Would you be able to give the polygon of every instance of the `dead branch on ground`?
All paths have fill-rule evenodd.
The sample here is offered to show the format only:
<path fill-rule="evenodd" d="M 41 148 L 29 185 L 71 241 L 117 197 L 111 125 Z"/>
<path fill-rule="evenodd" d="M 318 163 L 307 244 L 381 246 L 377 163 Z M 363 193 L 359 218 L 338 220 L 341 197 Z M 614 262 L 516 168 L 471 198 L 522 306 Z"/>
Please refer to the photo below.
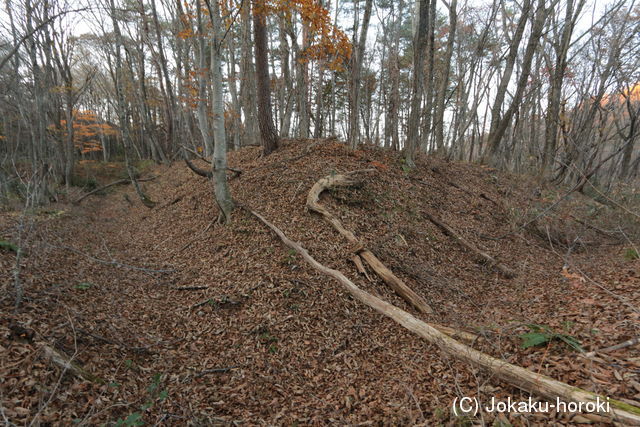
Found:
<path fill-rule="evenodd" d="M 366 261 L 376 273 L 381 278 L 402 298 L 421 312 L 430 314 L 434 312 L 422 297 L 415 292 L 382 263 L 370 250 L 366 249 L 353 233 L 345 228 L 340 221 L 335 216 L 319 203 L 320 194 L 327 190 L 338 187 L 352 186 L 358 183 L 353 177 L 357 173 L 374 171 L 371 169 L 356 171 L 342 175 L 329 175 L 317 181 L 312 187 L 308 194 L 306 205 L 309 210 L 318 213 L 340 233 L 355 249 L 355 253 L 354 257 L 360 257 Z M 360 267 L 358 262 L 354 261 L 359 271 Z"/>
<path fill-rule="evenodd" d="M 618 344 L 608 347 L 601 349 L 596 350 L 583 354 L 587 357 L 591 357 L 597 355 L 595 354 L 607 353 L 639 344 L 640 342 L 640 337 L 635 337 L 633 338 Z"/>
<path fill-rule="evenodd" d="M 42 349 L 46 359 L 50 361 L 53 364 L 69 372 L 78 377 L 88 381 L 100 384 L 104 383 L 104 380 L 92 374 L 70 358 L 48 345 L 43 344 Z"/>
<path fill-rule="evenodd" d="M 426 218 L 443 231 L 447 235 L 455 240 L 461 245 L 470 251 L 485 263 L 495 268 L 507 278 L 512 278 L 516 276 L 516 272 L 498 261 L 487 253 L 477 248 L 470 242 L 465 239 L 456 232 L 449 226 L 428 212 L 424 211 L 423 214 Z"/>
<path fill-rule="evenodd" d="M 172 288 L 175 290 L 182 291 L 187 291 L 204 290 L 209 288 L 209 286 L 184 286 L 182 287 L 176 287 Z"/>
<path fill-rule="evenodd" d="M 629 424 L 640 424 L 640 408 L 620 401 L 611 399 L 555 380 L 547 376 L 535 373 L 525 368 L 514 365 L 481 352 L 459 342 L 432 326 L 416 318 L 409 313 L 360 289 L 341 272 L 322 265 L 309 254 L 307 250 L 298 243 L 291 240 L 278 228 L 256 212 L 245 208 L 278 236 L 284 244 L 294 250 L 300 255 L 315 269 L 335 279 L 356 299 L 380 313 L 390 318 L 400 325 L 439 347 L 443 351 L 463 361 L 486 370 L 496 377 L 522 390 L 536 394 L 553 401 L 559 399 L 566 402 L 587 403 L 606 402 L 610 403 L 610 412 L 600 414 L 605 416 L 609 416 L 618 422 Z"/>
<path fill-rule="evenodd" d="M 189 168 L 195 173 L 201 176 L 209 178 L 213 176 L 211 171 L 201 169 L 194 165 L 189 159 L 185 157 L 185 161 Z M 181 147 L 187 151 L 193 154 L 202 160 L 211 165 L 211 161 L 205 157 L 193 150 L 183 145 Z M 240 176 L 243 172 L 242 170 L 234 168 L 228 166 L 225 168 L 229 171 L 234 172 L 234 175 L 230 178 L 233 179 Z"/>
<path fill-rule="evenodd" d="M 94 194 L 98 193 L 107 189 L 113 186 L 126 184 L 131 183 L 131 179 L 120 179 L 98 188 L 90 192 L 85 194 L 79 198 L 74 201 L 73 204 L 78 204 L 86 198 Z M 153 180 L 157 178 L 156 176 L 142 179 L 137 179 L 138 182 L 144 182 Z"/>

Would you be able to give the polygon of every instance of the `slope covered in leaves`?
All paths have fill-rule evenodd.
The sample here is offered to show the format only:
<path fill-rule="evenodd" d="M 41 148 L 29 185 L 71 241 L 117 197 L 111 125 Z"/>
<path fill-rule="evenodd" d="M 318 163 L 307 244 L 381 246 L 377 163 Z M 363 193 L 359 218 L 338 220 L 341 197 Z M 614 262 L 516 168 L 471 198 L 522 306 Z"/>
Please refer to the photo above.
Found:
<path fill-rule="evenodd" d="M 451 402 L 461 396 L 526 398 L 526 395 L 450 358 L 393 323 L 351 299 L 338 284 L 311 269 L 251 216 L 237 209 L 230 226 L 219 225 L 210 182 L 193 174 L 183 163 L 154 168 L 159 179 L 144 184 L 149 197 L 159 204 L 152 210 L 141 205 L 130 188 L 85 200 L 80 207 L 62 206 L 30 218 L 31 234 L 20 277 L 27 293 L 22 309 L 14 314 L 9 291 L 2 301 L 0 370 L 3 413 L 16 424 L 38 417 L 39 421 L 96 423 L 128 418 L 171 424 L 226 422 L 281 424 L 330 422 L 349 423 L 431 424 L 452 419 Z M 266 159 L 254 147 L 231 153 L 230 164 L 244 172 L 230 183 L 237 201 L 260 212 L 327 266 L 338 269 L 363 288 L 408 311 L 414 312 L 379 280 L 361 277 L 350 260 L 353 250 L 323 219 L 306 211 L 305 199 L 313 183 L 326 175 L 370 168 L 365 185 L 325 194 L 322 201 L 373 252 L 437 311 L 423 319 L 479 334 L 476 348 L 577 386 L 629 400 L 640 400 L 640 353 L 633 346 L 588 362 L 559 342 L 523 350 L 517 335 L 530 331 L 526 324 L 543 325 L 579 340 L 586 351 L 606 347 L 638 335 L 640 291 L 638 261 L 624 259 L 622 243 L 563 214 L 546 215 L 524 229 L 516 227 L 539 214 L 548 192 L 525 180 L 482 167 L 423 158 L 413 170 L 405 170 L 397 154 L 372 148 L 351 152 L 336 141 L 291 141 Z M 489 266 L 482 265 L 424 217 L 425 212 L 435 215 L 473 243 L 518 272 L 515 279 L 505 279 Z M 61 372 L 42 357 L 45 345 L 62 351 L 104 381 L 90 382 Z M 1 279 L 10 291 L 15 254 L 1 251 Z M 14 239 L 18 214 L 2 216 L 3 238 Z M 554 418 L 563 423 L 598 420 L 550 414 L 526 416 L 532 421 Z M 486 423 L 494 416 L 483 414 Z"/>

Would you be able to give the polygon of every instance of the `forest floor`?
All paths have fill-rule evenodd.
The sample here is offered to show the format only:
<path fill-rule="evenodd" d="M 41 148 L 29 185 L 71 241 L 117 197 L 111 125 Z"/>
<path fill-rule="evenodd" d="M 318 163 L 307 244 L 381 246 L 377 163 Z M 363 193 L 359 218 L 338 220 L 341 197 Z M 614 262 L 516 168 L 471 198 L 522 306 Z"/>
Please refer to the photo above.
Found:
<path fill-rule="evenodd" d="M 21 223 L 24 253 L 18 278 L 26 293 L 20 310 L 13 311 L 16 253 L 0 249 L 0 422 L 29 423 L 95 424 L 124 421 L 121 425 L 154 424 L 358 424 L 423 425 L 480 423 L 506 425 L 599 423 L 605 419 L 587 414 L 480 414 L 474 418 L 456 417 L 451 410 L 453 400 L 462 396 L 522 400 L 529 395 L 457 360 L 350 297 L 338 283 L 312 269 L 251 215 L 238 208 L 230 225 L 219 225 L 210 181 L 195 175 L 182 162 L 148 169 L 159 178 L 143 183 L 147 195 L 158 204 L 152 210 L 142 205 L 130 185 L 111 188 L 107 195 L 90 196 L 79 205 L 59 203 L 29 214 L 7 212 L 0 214 L 0 239 L 17 242 Z M 525 350 L 520 335 L 532 331 L 528 325 L 544 325 L 559 336 L 575 337 L 586 351 L 608 347 L 640 335 L 640 265 L 632 246 L 640 242 L 637 213 L 627 207 L 611 207 L 575 192 L 547 212 L 543 210 L 563 195 L 564 190 L 541 186 L 530 178 L 505 174 L 486 167 L 423 157 L 414 170 L 405 169 L 398 154 L 372 148 L 352 152 L 336 141 L 291 141 L 265 159 L 255 147 L 230 153 L 230 165 L 244 172 L 230 181 L 233 197 L 273 222 L 323 264 L 339 270 L 364 289 L 423 319 L 480 335 L 473 346 L 492 355 L 576 386 L 640 405 L 640 346 L 632 346 L 587 359 L 557 338 Z M 378 279 L 366 280 L 350 261 L 353 248 L 319 216 L 305 210 L 308 189 L 323 176 L 373 167 L 364 186 L 325 193 L 321 200 L 362 242 L 436 310 L 433 315 L 419 315 Z M 483 264 L 424 217 L 429 211 L 519 274 L 510 280 Z M 65 372 L 45 358 L 46 348 L 55 348 L 98 378 L 91 382 Z M 518 227 L 537 216 L 529 227 Z"/>

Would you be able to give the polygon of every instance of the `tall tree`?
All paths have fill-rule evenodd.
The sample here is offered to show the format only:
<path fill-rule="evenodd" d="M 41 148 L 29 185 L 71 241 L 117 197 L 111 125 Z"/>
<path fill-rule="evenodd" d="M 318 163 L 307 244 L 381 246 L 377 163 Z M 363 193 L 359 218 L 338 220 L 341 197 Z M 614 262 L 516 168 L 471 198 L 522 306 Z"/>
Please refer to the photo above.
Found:
<path fill-rule="evenodd" d="M 354 43 L 356 46 L 351 58 L 350 90 L 349 95 L 349 144 L 351 148 L 356 148 L 359 142 L 360 136 L 359 113 L 360 115 L 360 85 L 362 65 L 366 44 L 368 30 L 372 8 L 373 0 L 366 0 L 363 18 L 359 36 L 357 36 L 358 26 L 358 16 L 354 17 Z M 359 5 L 359 0 L 356 0 L 355 5 Z M 356 8 L 356 14 L 359 13 Z"/>
<path fill-rule="evenodd" d="M 567 0 L 565 4 L 565 17 L 561 29 L 559 24 L 552 27 L 554 33 L 551 41 L 555 60 L 555 64 L 548 64 L 547 67 L 550 71 L 550 85 L 547 102 L 547 110 L 545 120 L 545 140 L 542 161 L 540 167 L 543 174 L 548 173 L 552 165 L 557 146 L 562 88 L 567 69 L 568 55 L 572 35 L 579 16 L 587 0 Z"/>
<path fill-rule="evenodd" d="M 498 165 L 502 160 L 497 156 L 501 141 L 513 116 L 518 110 L 523 98 L 525 89 L 527 85 L 534 55 L 539 44 L 546 20 L 554 6 L 545 7 L 545 0 L 538 0 L 536 10 L 533 16 L 532 28 L 521 63 L 521 69 L 515 93 L 508 108 L 505 113 L 501 114 L 507 87 L 515 64 L 519 44 L 527 21 L 530 14 L 531 0 L 525 0 L 523 10 L 517 27 L 516 34 L 510 44 L 508 60 L 492 110 L 491 126 L 488 137 L 486 158 L 494 165 Z"/>
<path fill-rule="evenodd" d="M 410 113 L 407 126 L 407 136 L 405 144 L 405 153 L 404 157 L 408 167 L 415 167 L 415 154 L 416 150 L 419 145 L 419 116 L 422 99 L 422 85 L 424 73 L 424 53 L 426 45 L 429 17 L 429 0 L 419 0 L 415 5 L 413 50 L 414 50 L 412 83 L 411 90 L 411 102 Z"/>
<path fill-rule="evenodd" d="M 277 149 L 279 144 L 279 139 L 275 129 L 272 112 L 270 82 L 268 63 L 268 49 L 266 23 L 266 13 L 265 0 L 253 0 L 253 20 L 255 44 L 255 57 L 258 95 L 257 99 L 258 107 L 258 117 L 264 156 L 268 155 Z"/>
<path fill-rule="evenodd" d="M 225 124 L 223 90 L 222 57 L 223 31 L 218 0 L 206 0 L 211 19 L 213 35 L 212 40 L 211 69 L 211 76 L 213 87 L 213 123 L 214 147 L 212 167 L 213 171 L 213 182 L 215 197 L 221 212 L 220 221 L 228 223 L 231 219 L 231 212 L 235 206 L 231 195 L 226 175 L 227 165 L 227 148 Z"/>
<path fill-rule="evenodd" d="M 435 104 L 434 122 L 435 132 L 435 139 L 437 150 L 444 155 L 444 119 L 445 105 L 449 84 L 449 78 L 457 25 L 457 0 L 451 0 L 451 4 L 447 4 L 449 11 L 449 34 L 447 40 L 446 50 L 441 70 L 440 83 L 437 90 Z"/>

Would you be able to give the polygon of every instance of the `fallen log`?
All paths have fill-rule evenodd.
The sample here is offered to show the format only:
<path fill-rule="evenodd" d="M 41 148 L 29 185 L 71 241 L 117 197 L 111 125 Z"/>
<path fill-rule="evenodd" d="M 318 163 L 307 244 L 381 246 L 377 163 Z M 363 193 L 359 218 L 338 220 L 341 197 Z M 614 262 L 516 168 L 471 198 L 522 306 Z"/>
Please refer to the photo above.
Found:
<path fill-rule="evenodd" d="M 485 263 L 497 269 L 501 274 L 507 278 L 512 278 L 517 275 L 515 271 L 498 261 L 487 253 L 477 248 L 470 242 L 465 239 L 456 232 L 449 226 L 428 212 L 424 211 L 423 214 L 427 219 L 443 231 L 447 235 L 457 241 L 461 245 L 476 255 L 481 260 Z"/>
<path fill-rule="evenodd" d="M 326 190 L 338 187 L 353 186 L 359 182 L 352 178 L 355 174 L 363 172 L 369 172 L 374 170 L 368 169 L 367 170 L 355 171 L 348 174 L 330 175 L 318 180 L 312 187 L 308 194 L 306 205 L 309 210 L 318 213 L 338 231 L 355 249 L 354 263 L 360 269 L 359 263 L 355 261 L 355 257 L 360 257 L 366 261 L 379 277 L 383 279 L 398 295 L 421 312 L 430 314 L 434 312 L 424 299 L 414 291 L 399 278 L 390 270 L 369 250 L 363 247 L 355 235 L 344 227 L 340 221 L 335 216 L 319 203 L 320 194 Z"/>
<path fill-rule="evenodd" d="M 114 181 L 106 185 L 91 191 L 91 192 L 85 194 L 79 198 L 74 201 L 73 204 L 79 204 L 81 201 L 90 196 L 113 186 L 126 184 L 132 181 L 129 179 L 119 179 L 121 180 Z M 156 179 L 156 176 L 144 179 L 137 179 L 138 182 L 143 182 L 150 181 Z"/>
<path fill-rule="evenodd" d="M 245 207 L 245 209 L 257 218 L 277 235 L 285 245 L 296 251 L 300 255 L 315 269 L 335 279 L 356 299 L 380 313 L 390 318 L 402 326 L 433 344 L 438 345 L 442 351 L 454 357 L 488 371 L 494 376 L 522 390 L 536 394 L 553 401 L 573 402 L 584 405 L 588 403 L 595 405 L 597 401 L 610 403 L 610 412 L 599 412 L 600 415 L 609 417 L 613 420 L 628 425 L 640 425 L 640 407 L 606 397 L 572 386 L 493 357 L 457 341 L 434 327 L 418 319 L 409 313 L 360 289 L 341 272 L 323 265 L 316 260 L 298 243 L 291 240 L 278 228 L 256 212 Z"/>

